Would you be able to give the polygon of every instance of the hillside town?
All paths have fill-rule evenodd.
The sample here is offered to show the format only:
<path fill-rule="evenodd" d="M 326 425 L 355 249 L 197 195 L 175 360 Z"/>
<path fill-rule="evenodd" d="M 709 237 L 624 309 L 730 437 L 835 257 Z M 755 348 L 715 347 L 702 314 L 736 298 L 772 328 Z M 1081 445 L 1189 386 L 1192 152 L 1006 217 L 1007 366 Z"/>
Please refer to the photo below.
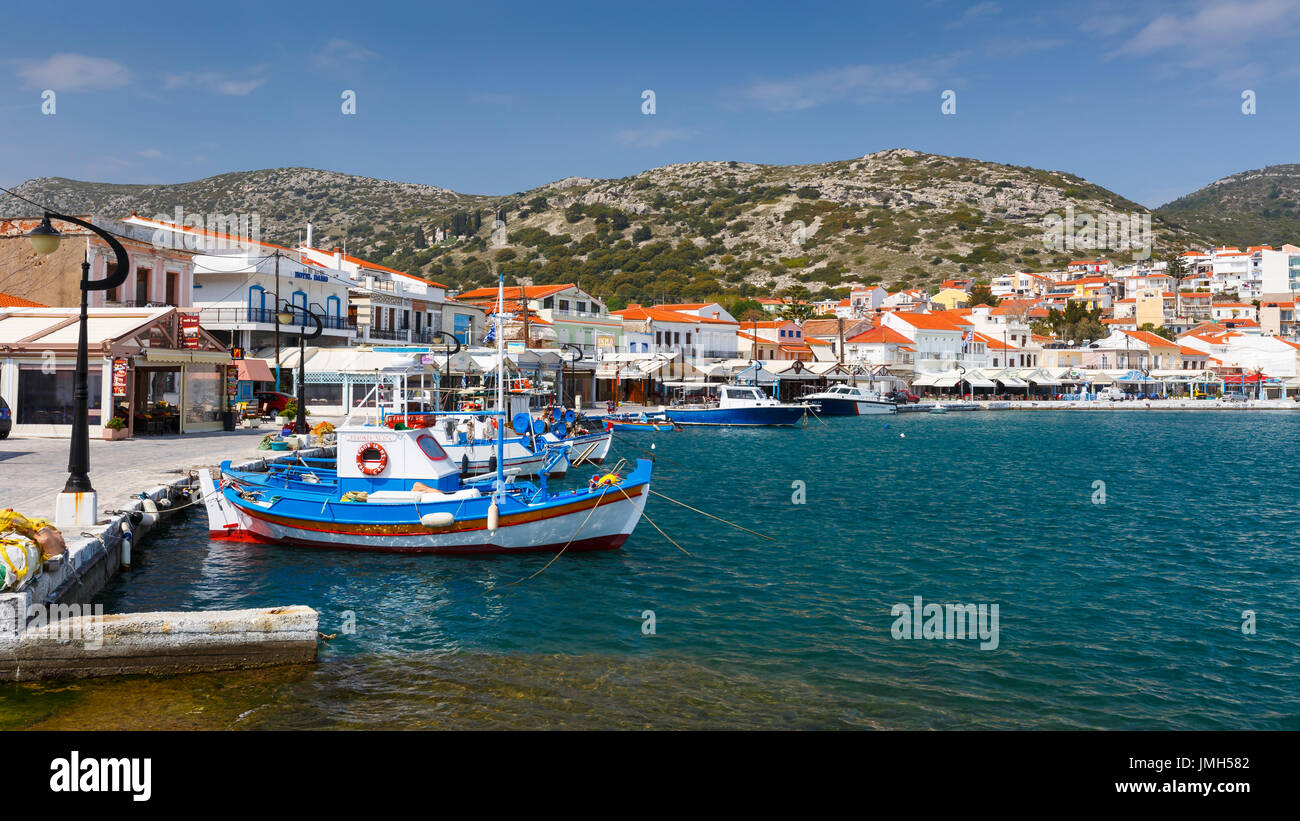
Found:
<path fill-rule="evenodd" d="M 1300 287 L 1300 246 L 1190 249 L 1164 260 L 1121 265 L 1104 258 L 1074 260 L 1062 270 L 944 280 L 937 289 L 851 285 L 841 300 L 810 301 L 789 294 L 725 301 L 626 305 L 617 309 L 576 283 L 512 283 L 504 290 L 509 367 L 520 377 L 561 388 L 574 401 L 661 404 L 695 384 L 745 380 L 787 401 L 839 381 L 934 398 L 1015 399 L 1234 396 L 1278 399 L 1300 394 L 1300 334 L 1294 302 Z M 221 429 L 232 407 L 254 412 L 301 387 L 308 408 L 325 414 L 346 412 L 379 382 L 386 357 L 415 357 L 434 390 L 469 386 L 490 367 L 483 347 L 498 296 L 494 287 L 462 291 L 330 248 L 316 248 L 311 224 L 296 247 L 273 245 L 240 234 L 131 215 L 121 220 L 84 216 L 122 238 L 133 267 L 121 288 L 89 293 L 93 428 L 119 416 L 132 435 Z M 49 257 L 37 256 L 24 238 L 40 219 L 0 218 L 0 396 L 11 410 L 15 430 L 36 435 L 67 435 L 73 375 L 71 332 L 79 297 L 78 270 L 84 256 L 92 278 L 102 278 L 114 267 L 107 244 L 87 230 Z M 317 319 L 320 333 L 300 340 Z"/>

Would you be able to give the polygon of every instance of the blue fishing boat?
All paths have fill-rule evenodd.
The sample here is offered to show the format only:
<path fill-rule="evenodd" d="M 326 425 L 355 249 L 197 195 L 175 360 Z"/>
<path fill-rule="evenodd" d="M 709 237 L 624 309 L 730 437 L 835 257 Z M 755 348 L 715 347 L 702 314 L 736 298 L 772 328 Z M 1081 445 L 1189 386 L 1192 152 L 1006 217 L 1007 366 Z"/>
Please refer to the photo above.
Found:
<path fill-rule="evenodd" d="M 586 487 L 557 493 L 549 490 L 545 466 L 536 484 L 520 480 L 516 469 L 505 469 L 505 408 L 500 367 L 498 382 L 498 410 L 481 413 L 496 420 L 495 474 L 467 481 L 430 428 L 388 427 L 381 419 L 369 424 L 349 424 L 350 417 L 336 431 L 336 457 L 332 472 L 305 460 L 293 469 L 264 474 L 234 470 L 229 461 L 222 463 L 219 487 L 206 470 L 198 472 L 212 538 L 329 548 L 416 553 L 509 553 L 533 551 L 582 551 L 619 548 L 640 521 L 650 489 L 652 462 L 641 459 L 625 477 L 616 469 L 594 477 Z M 505 315 L 500 297 L 495 318 L 498 341 Z M 567 447 L 551 449 L 548 463 L 567 458 Z"/>
<path fill-rule="evenodd" d="M 680 430 L 679 426 L 665 415 L 661 413 L 651 415 L 644 412 L 634 414 L 618 414 L 608 415 L 602 418 L 605 430 L 613 432 L 635 432 L 642 431 L 659 432 Z"/>
<path fill-rule="evenodd" d="M 802 403 L 784 403 L 766 396 L 756 387 L 740 385 L 709 385 L 710 390 L 716 389 L 717 398 L 691 404 L 676 405 L 665 407 L 662 412 L 668 419 L 680 425 L 719 426 L 793 426 L 804 420 L 810 406 Z"/>

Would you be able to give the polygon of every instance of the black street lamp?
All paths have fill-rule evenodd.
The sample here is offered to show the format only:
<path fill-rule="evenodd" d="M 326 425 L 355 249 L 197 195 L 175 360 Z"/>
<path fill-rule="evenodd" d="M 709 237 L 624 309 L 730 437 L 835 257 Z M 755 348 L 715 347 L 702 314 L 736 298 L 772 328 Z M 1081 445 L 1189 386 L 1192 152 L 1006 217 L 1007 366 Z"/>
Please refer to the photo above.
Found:
<path fill-rule="evenodd" d="M 435 332 L 436 335 L 444 337 L 451 343 L 445 347 L 445 366 L 442 378 L 447 383 L 445 388 L 446 400 L 446 406 L 445 410 L 453 410 L 451 395 L 450 374 L 449 360 L 451 355 L 459 353 L 461 349 L 461 344 L 459 339 L 454 334 L 442 330 Z M 438 408 L 443 409 L 443 403 L 440 396 Z M 454 349 L 449 345 L 454 344 Z"/>
<path fill-rule="evenodd" d="M 68 469 L 69 476 L 56 507 L 56 524 L 93 525 L 97 523 L 97 501 L 89 476 L 88 373 L 88 292 L 115 289 L 123 284 L 131 270 L 127 253 L 119 241 L 109 233 L 87 221 L 46 211 L 40 224 L 27 235 L 33 249 L 37 254 L 48 255 L 57 250 L 63 237 L 51 224 L 52 218 L 84 227 L 103 239 L 116 254 L 116 268 L 113 274 L 101 280 L 90 280 L 90 259 L 83 260 L 82 266 L 79 329 L 74 388 L 74 401 Z M 64 508 L 69 503 L 72 509 Z"/>
<path fill-rule="evenodd" d="M 304 306 L 296 306 L 285 300 L 278 311 L 278 318 L 281 325 L 292 324 L 296 315 L 301 318 L 299 333 L 299 349 L 300 356 L 297 364 L 298 378 L 296 394 L 297 413 L 295 427 L 295 434 L 307 434 L 310 430 L 306 421 L 305 394 L 305 340 L 317 338 L 322 334 L 323 326 L 320 316 Z M 305 331 L 308 317 L 314 324 L 314 329 L 309 333 Z"/>

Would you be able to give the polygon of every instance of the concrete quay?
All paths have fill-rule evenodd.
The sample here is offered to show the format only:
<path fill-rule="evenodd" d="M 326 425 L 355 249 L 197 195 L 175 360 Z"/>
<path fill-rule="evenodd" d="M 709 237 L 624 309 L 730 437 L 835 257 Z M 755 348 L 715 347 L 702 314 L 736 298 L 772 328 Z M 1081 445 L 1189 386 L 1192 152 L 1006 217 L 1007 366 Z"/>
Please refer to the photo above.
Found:
<path fill-rule="evenodd" d="M 26 631 L 15 640 L 0 643 L 0 681 L 24 681 L 55 678 L 76 678 L 136 674 L 174 674 L 203 671 L 251 668 L 316 661 L 319 615 L 310 607 L 295 606 L 265 609 L 72 616 L 43 624 Z"/>
<path fill-rule="evenodd" d="M 65 611 L 84 615 L 88 606 L 122 567 L 125 549 L 135 550 L 150 528 L 146 507 L 159 509 L 160 517 L 195 502 L 197 470 L 210 470 L 226 458 L 245 471 L 263 469 L 267 463 L 299 456 L 332 456 L 331 447 L 279 452 L 257 450 L 264 436 L 280 428 L 269 428 L 109 442 L 91 441 L 91 479 L 99 494 L 100 523 L 92 527 L 61 529 L 68 547 L 65 555 L 46 561 L 40 574 L 22 591 L 0 593 L 0 680 L 33 677 L 108 675 L 130 672 L 177 672 L 309 661 L 315 658 L 316 630 L 303 627 L 309 619 L 315 625 L 316 612 L 302 607 L 275 608 L 271 611 L 207 611 L 195 613 L 60 616 Z M 0 442 L 0 508 L 10 507 L 29 516 L 53 517 L 55 497 L 66 479 L 67 439 L 11 438 Z M 102 619 L 103 646 L 81 651 L 56 637 L 69 631 L 79 635 L 86 627 L 76 619 Z"/>

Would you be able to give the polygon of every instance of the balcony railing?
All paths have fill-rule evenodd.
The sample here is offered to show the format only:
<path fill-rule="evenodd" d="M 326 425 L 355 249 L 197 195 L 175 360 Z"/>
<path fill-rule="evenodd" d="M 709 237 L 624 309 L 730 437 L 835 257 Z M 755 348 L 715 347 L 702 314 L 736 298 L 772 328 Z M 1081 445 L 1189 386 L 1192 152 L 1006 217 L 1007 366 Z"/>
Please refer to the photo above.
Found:
<path fill-rule="evenodd" d="M 200 322 L 212 325 L 229 324 L 260 323 L 272 325 L 276 322 L 276 312 L 269 309 L 229 308 L 204 308 L 199 310 Z M 349 324 L 348 319 L 341 316 L 319 315 L 324 330 L 348 330 L 355 326 Z M 283 327 L 298 326 L 296 321 Z"/>

